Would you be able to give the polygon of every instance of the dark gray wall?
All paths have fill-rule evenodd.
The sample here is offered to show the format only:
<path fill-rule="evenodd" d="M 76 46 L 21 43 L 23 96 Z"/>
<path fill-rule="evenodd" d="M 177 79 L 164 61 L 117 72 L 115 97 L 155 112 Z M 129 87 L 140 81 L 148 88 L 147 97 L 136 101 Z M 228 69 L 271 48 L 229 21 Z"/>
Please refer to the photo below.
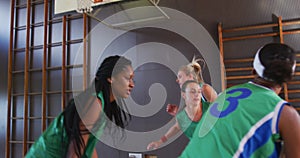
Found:
<path fill-rule="evenodd" d="M 299 19 L 300 13 L 298 7 L 300 5 L 300 1 L 294 0 L 288 0 L 284 1 L 278 0 L 271 1 L 265 0 L 242 0 L 244 1 L 236 0 L 228 0 L 224 1 L 212 0 L 208 1 L 202 0 L 197 1 L 189 0 L 184 1 L 174 0 L 167 0 L 165 1 L 160 1 L 159 5 L 176 9 L 185 13 L 191 16 L 201 23 L 208 31 L 214 38 L 217 43 L 217 24 L 221 21 L 224 25 L 224 27 L 231 28 L 229 27 L 243 26 L 257 24 L 267 23 L 272 22 L 272 14 L 279 16 L 282 16 L 283 19 Z"/>

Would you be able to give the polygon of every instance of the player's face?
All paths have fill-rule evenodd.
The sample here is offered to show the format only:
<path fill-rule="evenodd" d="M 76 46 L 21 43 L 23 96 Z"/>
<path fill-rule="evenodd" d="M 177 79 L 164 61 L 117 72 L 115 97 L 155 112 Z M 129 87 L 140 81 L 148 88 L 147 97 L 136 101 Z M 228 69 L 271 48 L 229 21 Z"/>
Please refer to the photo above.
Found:
<path fill-rule="evenodd" d="M 113 95 L 118 97 L 125 98 L 129 97 L 130 94 L 134 86 L 133 78 L 134 76 L 133 68 L 130 66 L 126 66 L 123 71 L 122 71 L 118 74 L 117 74 L 111 78 L 111 85 L 113 93 Z"/>
<path fill-rule="evenodd" d="M 176 83 L 177 82 L 179 85 L 181 89 L 183 83 L 188 80 L 193 80 L 193 79 L 192 75 L 186 75 L 186 73 L 182 71 L 178 71 Z"/>
<path fill-rule="evenodd" d="M 186 88 L 185 92 L 183 93 L 183 97 L 185 100 L 186 105 L 189 106 L 196 106 L 200 104 L 202 95 L 201 92 L 201 86 L 200 88 L 199 84 L 195 83 L 189 83 Z"/>

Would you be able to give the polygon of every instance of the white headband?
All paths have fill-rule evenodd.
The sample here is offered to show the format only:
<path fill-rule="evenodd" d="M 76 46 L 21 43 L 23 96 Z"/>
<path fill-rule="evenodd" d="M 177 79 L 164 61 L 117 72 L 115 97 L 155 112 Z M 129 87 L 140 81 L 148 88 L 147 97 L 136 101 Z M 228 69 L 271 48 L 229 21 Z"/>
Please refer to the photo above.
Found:
<path fill-rule="evenodd" d="M 260 52 L 262 48 L 260 48 L 257 52 L 254 59 L 253 64 L 253 66 L 255 70 L 258 75 L 259 76 L 263 78 L 265 78 L 263 75 L 265 68 L 262 64 L 259 57 Z M 294 74 L 296 66 L 296 61 L 295 61 L 293 66 L 292 67 L 292 73 Z"/>
<path fill-rule="evenodd" d="M 261 49 L 261 47 L 257 52 L 254 59 L 253 64 L 253 66 L 255 70 L 258 75 L 259 76 L 263 78 L 263 73 L 265 68 L 262 64 L 259 58 L 259 54 Z"/>

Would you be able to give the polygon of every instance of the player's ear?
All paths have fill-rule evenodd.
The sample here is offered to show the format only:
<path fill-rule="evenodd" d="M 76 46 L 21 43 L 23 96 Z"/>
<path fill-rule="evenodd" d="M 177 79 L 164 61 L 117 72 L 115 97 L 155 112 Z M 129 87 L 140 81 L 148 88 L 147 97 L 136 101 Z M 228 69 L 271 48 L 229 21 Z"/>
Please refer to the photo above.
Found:
<path fill-rule="evenodd" d="M 111 78 L 107 78 L 107 80 L 111 85 L 112 83 L 112 79 Z"/>
<path fill-rule="evenodd" d="M 181 95 L 184 100 L 186 97 L 186 96 L 185 92 L 181 92 Z"/>

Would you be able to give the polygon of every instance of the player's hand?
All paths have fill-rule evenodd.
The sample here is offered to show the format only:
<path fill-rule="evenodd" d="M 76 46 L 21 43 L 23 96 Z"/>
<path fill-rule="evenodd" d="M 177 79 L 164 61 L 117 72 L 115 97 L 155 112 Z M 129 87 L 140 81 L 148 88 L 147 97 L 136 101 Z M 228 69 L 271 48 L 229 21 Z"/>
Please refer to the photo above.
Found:
<path fill-rule="evenodd" d="M 178 110 L 178 106 L 174 104 L 168 104 L 166 110 L 170 115 L 175 116 L 177 114 Z"/>
<path fill-rule="evenodd" d="M 162 144 L 162 141 L 159 140 L 159 141 L 152 142 L 148 144 L 147 149 L 147 150 L 151 150 L 156 149 Z"/>

